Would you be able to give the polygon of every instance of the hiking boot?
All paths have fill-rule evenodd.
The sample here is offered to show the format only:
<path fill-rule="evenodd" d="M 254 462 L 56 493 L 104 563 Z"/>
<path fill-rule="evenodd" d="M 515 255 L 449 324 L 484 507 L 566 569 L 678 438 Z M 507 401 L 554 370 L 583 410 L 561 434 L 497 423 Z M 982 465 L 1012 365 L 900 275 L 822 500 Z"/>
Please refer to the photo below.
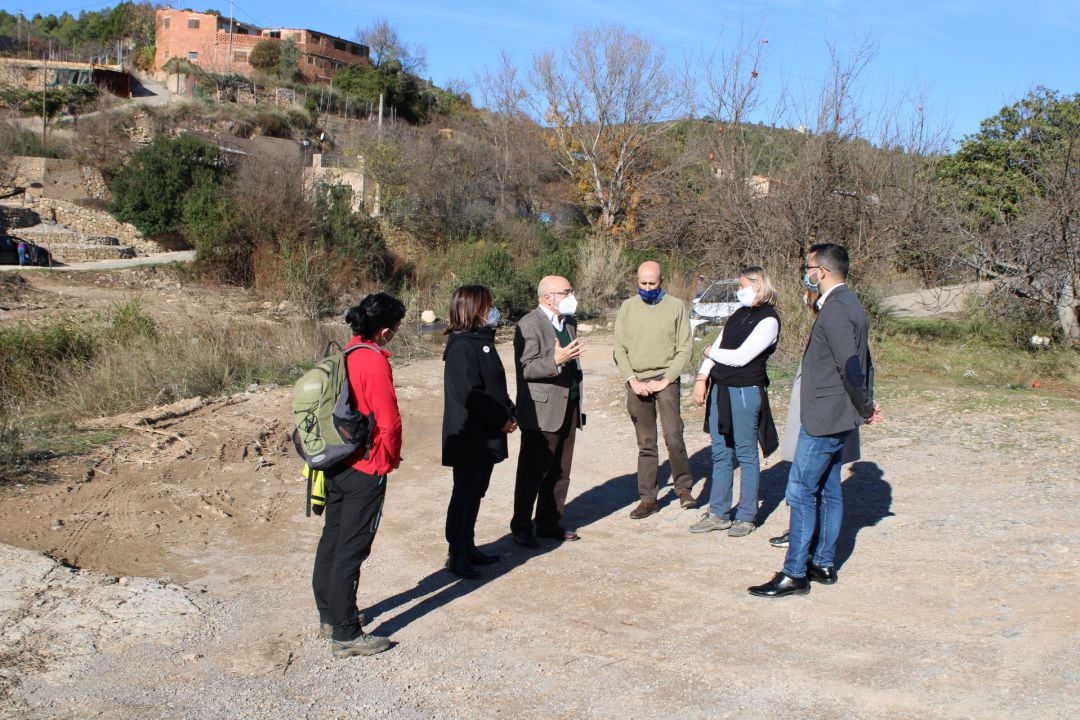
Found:
<path fill-rule="evenodd" d="M 705 533 L 711 531 L 729 529 L 733 523 L 729 520 L 715 515 L 708 511 L 702 515 L 700 520 L 690 525 L 689 530 L 693 533 Z"/>
<path fill-rule="evenodd" d="M 776 537 L 770 538 L 769 542 L 771 546 L 778 548 L 787 548 L 789 545 L 789 532 L 786 532 L 781 535 Z"/>
<path fill-rule="evenodd" d="M 678 493 L 678 497 L 680 501 L 681 508 L 686 509 L 697 508 L 697 503 L 689 490 L 683 490 Z"/>
<path fill-rule="evenodd" d="M 756 525 L 750 521 L 737 520 L 732 525 L 728 531 L 728 535 L 732 537 L 745 537 L 751 533 L 756 529 Z"/>
<path fill-rule="evenodd" d="M 641 501 L 635 509 L 631 511 L 630 516 L 631 519 L 642 519 L 658 512 L 659 508 L 658 503 Z"/>
<path fill-rule="evenodd" d="M 390 648 L 390 641 L 384 637 L 361 633 L 355 639 L 347 641 L 332 640 L 332 651 L 335 657 L 342 658 L 357 655 L 367 656 L 377 654 Z"/>
<path fill-rule="evenodd" d="M 321 622 L 318 634 L 319 639 L 331 639 L 333 634 L 333 625 L 325 622 Z M 357 617 L 357 624 L 362 627 L 363 625 L 367 624 L 367 619 L 365 613 L 359 613 Z"/>

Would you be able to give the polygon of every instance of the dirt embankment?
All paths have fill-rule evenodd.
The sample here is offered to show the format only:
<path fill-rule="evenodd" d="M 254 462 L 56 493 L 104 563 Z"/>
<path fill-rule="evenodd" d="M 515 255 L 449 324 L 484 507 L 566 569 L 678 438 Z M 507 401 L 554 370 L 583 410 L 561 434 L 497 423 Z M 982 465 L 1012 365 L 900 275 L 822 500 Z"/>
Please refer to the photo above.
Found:
<path fill-rule="evenodd" d="M 372 620 L 368 630 L 392 637 L 393 650 L 375 657 L 335 661 L 317 631 L 308 575 L 321 520 L 303 515 L 303 486 L 288 442 L 288 389 L 266 388 L 233 396 L 96 449 L 39 467 L 44 482 L 5 488 L 0 495 L 0 541 L 35 552 L 5 548 L 0 559 L 0 716 L 33 718 L 496 717 L 592 718 L 837 717 L 955 718 L 1070 715 L 1080 686 L 1079 534 L 1073 510 L 1080 498 L 1080 402 L 1040 394 L 923 386 L 877 369 L 886 423 L 864 433 L 864 458 L 845 471 L 845 523 L 839 548 L 840 582 L 804 597 L 766 602 L 744 592 L 779 569 L 783 556 L 766 541 L 787 527 L 783 495 L 787 466 L 773 457 L 765 464 L 759 530 L 746 538 L 687 533 L 698 511 L 682 511 L 665 488 L 660 513 L 640 522 L 627 518 L 636 499 L 636 449 L 607 335 L 590 335 L 584 363 L 588 427 L 579 438 L 566 520 L 584 540 L 527 552 L 509 539 L 514 460 L 498 465 L 478 523 L 478 539 L 503 558 L 480 582 L 459 581 L 441 568 L 448 472 L 438 464 L 442 364 L 435 358 L 395 369 L 406 430 L 405 463 L 391 478 L 382 526 L 360 581 L 359 603 Z M 686 407 L 686 435 L 696 473 L 695 495 L 704 494 L 710 458 L 698 409 Z M 773 406 L 782 422 L 788 388 L 773 386 Z M 151 306 L 175 312 L 175 303 L 153 301 Z"/>

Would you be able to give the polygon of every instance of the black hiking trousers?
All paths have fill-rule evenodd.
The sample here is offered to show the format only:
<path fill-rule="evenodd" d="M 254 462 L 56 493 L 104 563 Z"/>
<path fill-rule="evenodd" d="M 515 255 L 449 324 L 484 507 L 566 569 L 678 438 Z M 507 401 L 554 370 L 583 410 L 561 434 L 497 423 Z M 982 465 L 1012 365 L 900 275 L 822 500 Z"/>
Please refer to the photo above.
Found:
<path fill-rule="evenodd" d="M 315 599 L 321 622 L 333 625 L 333 640 L 350 641 L 361 635 L 356 598 L 361 564 L 369 555 L 379 524 L 386 488 L 386 477 L 367 474 L 350 467 L 326 476 L 327 503 L 324 514 L 325 524 L 316 554 L 312 582 Z"/>

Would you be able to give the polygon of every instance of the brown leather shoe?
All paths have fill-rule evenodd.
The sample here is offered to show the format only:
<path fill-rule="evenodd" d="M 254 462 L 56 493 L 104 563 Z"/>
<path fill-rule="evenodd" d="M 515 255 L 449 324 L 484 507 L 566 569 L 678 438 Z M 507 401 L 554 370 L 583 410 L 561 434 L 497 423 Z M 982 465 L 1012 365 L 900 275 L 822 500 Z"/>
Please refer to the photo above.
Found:
<path fill-rule="evenodd" d="M 630 514 L 630 519 L 642 519 L 658 512 L 659 508 L 658 503 L 654 502 L 649 503 L 642 501 Z"/>
<path fill-rule="evenodd" d="M 689 490 L 683 490 L 678 493 L 678 497 L 680 501 L 681 508 L 686 509 L 697 507 L 697 503 Z"/>

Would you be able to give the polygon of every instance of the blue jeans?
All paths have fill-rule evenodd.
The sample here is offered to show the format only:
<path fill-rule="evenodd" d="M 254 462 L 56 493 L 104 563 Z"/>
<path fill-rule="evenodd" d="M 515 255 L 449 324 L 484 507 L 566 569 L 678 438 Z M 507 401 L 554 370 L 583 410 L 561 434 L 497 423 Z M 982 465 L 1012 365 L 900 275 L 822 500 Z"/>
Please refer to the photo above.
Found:
<path fill-rule="evenodd" d="M 811 562 L 820 567 L 833 567 L 835 562 L 835 549 L 842 521 L 843 507 L 841 484 L 842 453 L 845 441 L 851 431 L 825 436 L 812 436 L 800 427 L 795 455 L 789 475 L 785 497 L 790 508 L 790 542 L 783 568 L 784 573 L 791 577 L 800 578 L 806 575 L 810 546 L 816 530 L 818 538 Z"/>
<path fill-rule="evenodd" d="M 715 398 L 720 386 L 714 384 L 710 391 L 709 429 L 711 438 L 712 474 L 709 509 L 712 514 L 721 518 L 730 519 L 733 488 L 734 462 L 736 458 L 741 469 L 740 482 L 740 498 L 734 519 L 751 522 L 755 520 L 758 508 L 758 495 L 760 475 L 760 465 L 758 449 L 758 432 L 761 401 L 761 392 L 758 386 L 725 388 L 730 397 L 733 431 L 732 435 L 720 435 L 717 428 L 718 420 L 715 410 Z"/>

